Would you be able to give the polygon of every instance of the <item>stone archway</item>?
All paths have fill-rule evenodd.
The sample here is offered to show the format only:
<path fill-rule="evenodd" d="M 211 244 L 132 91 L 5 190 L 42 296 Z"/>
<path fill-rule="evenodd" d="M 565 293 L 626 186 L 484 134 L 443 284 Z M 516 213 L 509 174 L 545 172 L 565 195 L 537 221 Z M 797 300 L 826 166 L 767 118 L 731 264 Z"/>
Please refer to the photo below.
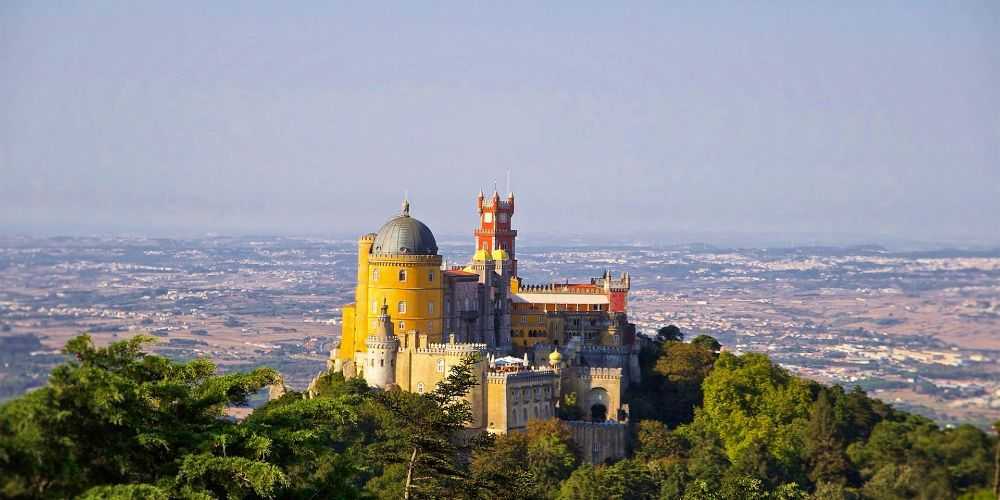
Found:
<path fill-rule="evenodd" d="M 587 394 L 584 407 L 589 409 L 590 420 L 596 422 L 602 422 L 607 420 L 609 404 L 609 396 L 607 390 L 603 388 L 598 387 L 590 390 Z"/>

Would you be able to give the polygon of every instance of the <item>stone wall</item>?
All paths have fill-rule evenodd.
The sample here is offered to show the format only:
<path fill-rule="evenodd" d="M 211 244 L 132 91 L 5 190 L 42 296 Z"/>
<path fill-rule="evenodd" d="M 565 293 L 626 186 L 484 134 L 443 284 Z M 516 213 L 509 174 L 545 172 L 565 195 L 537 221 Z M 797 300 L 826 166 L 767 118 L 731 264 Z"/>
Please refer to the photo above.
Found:
<path fill-rule="evenodd" d="M 599 423 L 580 421 L 565 422 L 571 430 L 573 439 L 580 448 L 584 462 L 592 464 L 600 464 L 609 461 L 614 461 L 625 458 L 626 454 L 627 432 L 627 424 L 611 422 Z"/>

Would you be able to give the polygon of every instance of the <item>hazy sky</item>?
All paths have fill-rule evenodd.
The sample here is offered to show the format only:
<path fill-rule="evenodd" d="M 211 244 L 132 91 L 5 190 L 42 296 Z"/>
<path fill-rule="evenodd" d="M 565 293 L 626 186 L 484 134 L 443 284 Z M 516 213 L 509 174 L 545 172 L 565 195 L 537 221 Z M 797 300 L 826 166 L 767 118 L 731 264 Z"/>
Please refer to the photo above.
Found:
<path fill-rule="evenodd" d="M 475 223 L 474 195 L 497 181 L 502 191 L 508 169 L 519 204 L 515 222 L 524 235 L 573 234 L 592 237 L 661 238 L 705 233 L 802 235 L 1000 243 L 1000 2 L 761 2 L 755 6 L 705 3 L 517 2 L 294 3 L 108 2 L 18 2 L 0 1 L 0 229 L 41 233 L 137 231 L 155 235 L 205 232 L 352 235 L 373 230 L 397 211 L 404 189 L 409 191 L 414 213 L 440 235 L 469 235 Z"/>

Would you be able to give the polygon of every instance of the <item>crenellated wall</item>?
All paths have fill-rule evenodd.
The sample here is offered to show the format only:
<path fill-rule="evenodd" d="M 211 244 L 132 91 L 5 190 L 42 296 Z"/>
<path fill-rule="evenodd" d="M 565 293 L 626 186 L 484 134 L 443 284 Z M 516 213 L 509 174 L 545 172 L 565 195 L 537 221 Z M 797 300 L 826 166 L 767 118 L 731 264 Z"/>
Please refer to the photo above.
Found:
<path fill-rule="evenodd" d="M 573 439 L 581 449 L 584 461 L 591 464 L 600 464 L 625 458 L 628 438 L 626 424 L 611 422 L 598 423 L 582 421 L 570 421 L 566 423 L 570 429 Z"/>

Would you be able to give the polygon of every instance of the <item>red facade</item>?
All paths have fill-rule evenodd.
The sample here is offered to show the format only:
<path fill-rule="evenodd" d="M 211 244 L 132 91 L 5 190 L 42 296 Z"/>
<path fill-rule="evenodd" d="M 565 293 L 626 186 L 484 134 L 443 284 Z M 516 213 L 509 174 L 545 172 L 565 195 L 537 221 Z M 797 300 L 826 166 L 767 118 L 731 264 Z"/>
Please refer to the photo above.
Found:
<path fill-rule="evenodd" d="M 517 275 L 515 247 L 515 240 L 518 232 L 512 229 L 512 219 L 514 212 L 514 198 L 512 193 L 505 199 L 501 199 L 498 193 L 494 192 L 491 198 L 485 198 L 481 192 L 477 199 L 477 207 L 480 218 L 480 223 L 478 228 L 475 232 L 477 250 L 491 251 L 501 249 L 507 252 L 511 260 L 511 269 L 513 276 Z"/>

